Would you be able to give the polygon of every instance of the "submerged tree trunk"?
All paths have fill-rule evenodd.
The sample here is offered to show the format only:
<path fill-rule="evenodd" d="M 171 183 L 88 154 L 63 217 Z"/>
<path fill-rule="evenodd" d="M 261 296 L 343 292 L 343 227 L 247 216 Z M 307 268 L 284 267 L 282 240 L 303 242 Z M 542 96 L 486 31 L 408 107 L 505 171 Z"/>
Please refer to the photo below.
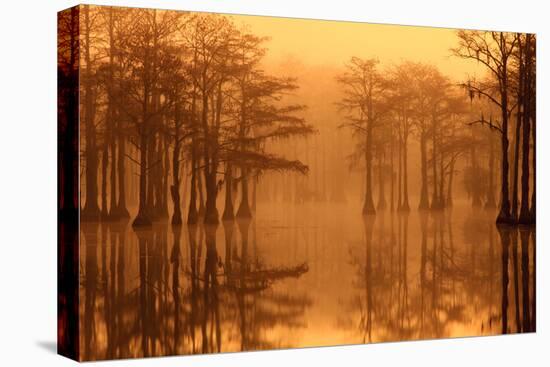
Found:
<path fill-rule="evenodd" d="M 511 243 L 513 254 L 512 258 L 513 264 L 513 275 L 514 293 L 514 297 L 516 328 L 517 332 L 520 333 L 522 332 L 522 325 L 520 317 L 519 286 L 518 288 L 519 271 L 518 248 L 518 232 L 516 227 L 511 230 Z"/>
<path fill-rule="evenodd" d="M 502 271 L 501 270 L 502 278 L 501 306 L 502 328 L 502 334 L 508 334 L 508 308 L 509 302 L 508 298 L 509 276 L 509 258 L 510 236 L 510 228 L 500 227 L 499 226 L 498 230 L 501 241 L 502 247 L 501 257 Z"/>
<path fill-rule="evenodd" d="M 529 285 L 530 281 L 530 272 L 529 245 L 530 229 L 527 227 L 520 227 L 520 237 L 522 253 L 521 260 L 522 286 L 522 319 L 524 327 L 522 331 L 531 332 L 534 328 L 531 323 L 531 320 L 530 293 Z"/>

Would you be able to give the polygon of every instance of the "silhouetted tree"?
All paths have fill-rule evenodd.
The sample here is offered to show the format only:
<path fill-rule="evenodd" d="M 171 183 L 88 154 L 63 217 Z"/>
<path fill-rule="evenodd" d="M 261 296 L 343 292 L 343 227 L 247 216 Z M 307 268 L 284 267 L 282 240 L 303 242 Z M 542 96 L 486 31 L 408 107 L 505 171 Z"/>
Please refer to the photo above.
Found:
<path fill-rule="evenodd" d="M 476 94 L 487 98 L 501 109 L 501 119 L 500 126 L 489 124 L 490 128 L 499 130 L 501 134 L 501 146 L 502 150 L 501 159 L 502 163 L 501 176 L 501 198 L 500 209 L 497 219 L 497 223 L 510 223 L 514 221 L 511 214 L 509 187 L 509 173 L 508 150 L 509 144 L 508 131 L 509 117 L 512 109 L 509 102 L 510 72 L 509 68 L 512 55 L 517 44 L 517 40 L 514 35 L 502 32 L 474 31 L 458 31 L 459 46 L 452 50 L 454 55 L 461 58 L 474 60 L 484 65 L 490 74 L 491 79 L 484 81 L 469 80 L 464 86 L 472 96 Z M 482 124 L 488 124 L 483 120 Z"/>
<path fill-rule="evenodd" d="M 307 173 L 308 167 L 298 160 L 289 160 L 282 156 L 271 153 L 268 149 L 268 144 L 273 141 L 287 139 L 293 137 L 304 137 L 315 132 L 314 128 L 297 115 L 305 107 L 301 105 L 284 103 L 282 99 L 298 88 L 294 79 L 268 75 L 259 65 L 265 52 L 261 45 L 266 40 L 250 34 L 241 33 L 236 42 L 235 74 L 232 81 L 234 90 L 231 96 L 234 106 L 231 112 L 236 126 L 235 133 L 228 136 L 229 146 L 226 160 L 240 167 L 241 200 L 237 213 L 237 217 L 250 218 L 252 214 L 249 202 L 249 189 L 248 185 L 251 174 L 257 177 L 264 171 L 296 171 L 303 174 Z M 231 217 L 229 212 L 226 217 Z"/>
<path fill-rule="evenodd" d="M 150 161 L 155 157 L 154 150 L 158 143 L 156 138 L 161 122 L 161 116 L 169 110 L 169 99 L 160 104 L 160 95 L 167 92 L 165 82 L 171 78 L 177 64 L 170 44 L 176 30 L 180 13 L 163 12 L 159 15 L 156 10 L 139 9 L 132 12 L 132 27 L 128 36 L 121 45 L 120 51 L 128 65 L 127 75 L 121 81 L 121 89 L 125 91 L 125 97 L 120 106 L 133 125 L 133 136 L 137 139 L 129 139 L 139 152 L 139 160 L 127 156 L 139 166 L 139 205 L 137 215 L 133 222 L 133 226 L 151 225 L 151 208 L 153 207 L 151 190 L 153 183 L 150 176 L 150 172 L 160 161 Z"/>
<path fill-rule="evenodd" d="M 82 103 L 84 126 L 83 132 L 85 136 L 84 141 L 85 178 L 86 201 L 83 209 L 81 213 L 81 219 L 96 221 L 100 219 L 100 209 L 98 203 L 98 154 L 96 128 L 96 108 L 97 88 L 95 84 L 95 73 L 93 63 L 96 61 L 93 52 L 94 30 L 97 20 L 97 12 L 90 9 L 90 5 L 84 5 L 82 9 L 82 16 L 81 29 L 82 71 L 81 86 L 83 93 Z"/>
<path fill-rule="evenodd" d="M 346 66 L 346 71 L 336 79 L 344 88 L 344 97 L 339 103 L 340 109 L 346 113 L 346 122 L 340 126 L 352 129 L 356 136 L 360 136 L 364 140 L 364 144 L 358 145 L 365 157 L 366 167 L 366 184 L 365 199 L 363 207 L 363 214 L 375 214 L 375 209 L 373 200 L 372 179 L 373 137 L 373 131 L 386 111 L 384 92 L 387 87 L 387 82 L 377 69 L 378 59 L 368 59 L 364 60 L 354 56 Z"/>

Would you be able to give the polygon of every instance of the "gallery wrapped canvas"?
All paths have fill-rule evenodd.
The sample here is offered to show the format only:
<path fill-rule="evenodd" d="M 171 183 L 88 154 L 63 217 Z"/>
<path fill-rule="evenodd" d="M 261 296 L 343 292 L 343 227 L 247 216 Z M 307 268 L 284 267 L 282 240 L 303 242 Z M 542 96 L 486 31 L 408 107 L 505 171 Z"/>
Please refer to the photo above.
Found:
<path fill-rule="evenodd" d="M 536 331 L 536 153 L 536 35 L 523 33 L 450 29 L 82 5 L 58 13 L 58 353 L 80 361 L 323 346 L 532 332 Z"/>

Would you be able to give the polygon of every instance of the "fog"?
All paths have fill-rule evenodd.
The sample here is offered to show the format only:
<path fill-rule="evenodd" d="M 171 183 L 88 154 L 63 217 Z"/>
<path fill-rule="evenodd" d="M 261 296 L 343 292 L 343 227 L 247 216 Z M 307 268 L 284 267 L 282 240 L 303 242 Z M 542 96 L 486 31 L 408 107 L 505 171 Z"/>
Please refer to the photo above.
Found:
<path fill-rule="evenodd" d="M 78 115 L 79 181 L 77 201 L 62 183 L 61 210 L 75 208 L 80 217 L 80 346 L 84 359 L 94 359 L 315 346 L 535 331 L 536 113 L 536 42 L 535 35 L 297 19 L 222 15 L 84 5 L 59 14 L 60 131 L 65 134 Z M 61 176 L 73 174 L 61 164 Z"/>

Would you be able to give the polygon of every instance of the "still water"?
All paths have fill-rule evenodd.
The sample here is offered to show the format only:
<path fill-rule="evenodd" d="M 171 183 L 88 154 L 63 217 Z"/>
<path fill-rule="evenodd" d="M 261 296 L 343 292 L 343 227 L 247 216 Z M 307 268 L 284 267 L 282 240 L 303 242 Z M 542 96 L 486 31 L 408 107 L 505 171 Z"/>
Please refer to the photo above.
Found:
<path fill-rule="evenodd" d="M 256 219 L 209 227 L 201 225 L 174 229 L 168 222 L 154 224 L 152 228 L 136 231 L 127 223 L 85 223 L 81 224 L 80 271 L 81 352 L 86 360 L 270 349 L 486 335 L 535 331 L 535 231 L 527 228 L 497 228 L 494 224 L 495 213 L 463 207 L 436 213 L 411 212 L 407 215 L 387 212 L 372 218 L 362 218 L 359 207 L 333 204 L 258 204 Z"/>

